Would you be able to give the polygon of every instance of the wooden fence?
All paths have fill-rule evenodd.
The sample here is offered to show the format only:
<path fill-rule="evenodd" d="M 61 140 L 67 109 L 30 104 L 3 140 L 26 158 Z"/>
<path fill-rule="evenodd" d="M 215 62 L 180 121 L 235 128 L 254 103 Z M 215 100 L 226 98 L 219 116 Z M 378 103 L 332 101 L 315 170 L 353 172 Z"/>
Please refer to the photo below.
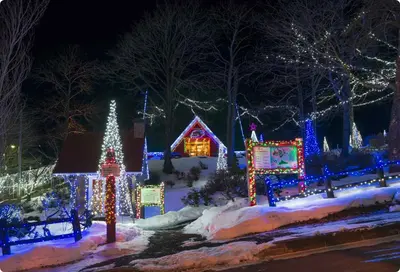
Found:
<path fill-rule="evenodd" d="M 399 165 L 400 161 L 390 161 L 384 163 L 382 162 L 374 167 L 353 170 L 336 173 L 329 172 L 326 168 L 323 170 L 324 174 L 323 176 L 311 177 L 304 179 L 299 179 L 286 182 L 280 182 L 273 185 L 267 177 L 265 184 L 266 193 L 268 197 L 269 205 L 272 206 L 276 206 L 276 202 L 285 201 L 297 198 L 303 198 L 315 194 L 327 193 L 326 194 L 328 198 L 334 198 L 334 191 L 346 189 L 358 186 L 371 186 L 376 184 L 380 187 L 387 187 L 387 180 L 400 177 L 397 175 L 384 175 L 384 168 L 391 165 Z M 361 176 L 368 175 L 376 173 L 374 178 L 337 186 L 332 186 L 332 179 L 337 176 L 354 175 Z M 299 194 L 288 196 L 280 197 L 275 196 L 275 188 L 284 188 L 290 185 L 293 185 L 303 183 L 305 184 L 303 191 L 299 192 Z M 308 184 L 322 181 L 323 183 L 324 189 L 316 189 L 310 190 L 306 188 Z"/>
<path fill-rule="evenodd" d="M 74 238 L 76 243 L 78 241 L 82 238 L 81 228 L 77 210 L 71 210 L 71 215 L 69 218 L 65 218 L 53 219 L 46 221 L 30 222 L 14 224 L 10 223 L 5 219 L 0 219 L 0 234 L 1 246 L 3 255 L 7 255 L 11 254 L 11 246 L 14 246 L 24 244 L 28 244 L 47 241 L 54 240 L 69 238 Z M 48 231 L 48 235 L 40 237 L 36 237 L 28 239 L 23 239 L 12 241 L 10 241 L 10 231 L 13 230 L 18 231 L 22 229 L 36 228 L 38 226 L 44 226 L 43 229 L 44 232 Z M 71 223 L 73 231 L 74 232 L 60 235 L 51 235 L 46 226 L 59 223 Z"/>

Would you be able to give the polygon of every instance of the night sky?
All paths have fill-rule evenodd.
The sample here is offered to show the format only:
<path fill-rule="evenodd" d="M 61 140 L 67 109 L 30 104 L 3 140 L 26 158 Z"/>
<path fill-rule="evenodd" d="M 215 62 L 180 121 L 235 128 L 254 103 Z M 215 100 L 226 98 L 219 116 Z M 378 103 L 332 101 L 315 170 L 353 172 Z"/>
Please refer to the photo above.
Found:
<path fill-rule="evenodd" d="M 77 44 L 81 46 L 90 59 L 106 60 L 107 51 L 114 47 L 120 35 L 130 30 L 132 25 L 142 17 L 146 11 L 151 12 L 156 6 L 156 0 L 137 1 L 133 0 L 116 0 L 112 1 L 98 0 L 51 0 L 49 7 L 36 30 L 33 54 L 35 60 L 34 67 L 43 61 L 52 53 L 70 44 Z M 363 136 L 378 133 L 388 128 L 391 103 L 388 102 L 374 106 L 366 107 L 355 112 L 355 120 Z M 339 116 L 319 127 L 318 132 L 321 143 L 322 137 L 328 135 L 328 141 L 332 147 L 341 143 L 341 122 L 340 113 Z M 200 114 L 209 127 L 225 142 L 225 112 L 220 112 L 216 114 Z M 156 151 L 162 150 L 163 142 L 160 138 L 162 131 L 162 126 L 156 126 L 148 130 L 149 140 L 149 150 Z M 122 90 L 104 90 L 107 86 L 99 86 L 96 95 L 103 97 L 106 102 L 112 97 L 125 97 Z M 127 125 L 134 116 L 134 107 L 130 104 L 122 106 L 121 117 Z M 177 136 L 191 120 L 192 116 L 189 112 L 183 119 L 178 120 L 176 131 Z M 277 140 L 281 138 L 296 137 L 292 132 L 284 131 L 276 134 L 265 135 L 265 138 L 273 138 Z M 28 85 L 24 91 L 40 97 L 42 89 Z M 248 132 L 248 123 L 254 121 L 245 117 L 243 121 L 245 131 Z M 243 149 L 240 139 L 237 148 Z M 238 127 L 236 136 L 241 138 Z M 266 132 L 269 128 L 267 124 L 264 128 Z M 206 3 L 212 3 L 217 1 L 206 1 Z M 107 111 L 106 105 L 104 115 Z M 128 102 L 133 104 L 135 101 Z"/>
<path fill-rule="evenodd" d="M 36 38 L 34 50 L 34 55 L 38 58 L 46 56 L 48 52 L 69 44 L 80 44 L 92 58 L 103 58 L 107 50 L 111 49 L 115 44 L 118 39 L 118 36 L 130 30 L 132 24 L 139 20 L 146 11 L 150 11 L 155 8 L 155 0 L 138 1 L 124 0 L 115 0 L 111 1 L 99 0 L 51 0 L 50 4 L 36 31 Z"/>

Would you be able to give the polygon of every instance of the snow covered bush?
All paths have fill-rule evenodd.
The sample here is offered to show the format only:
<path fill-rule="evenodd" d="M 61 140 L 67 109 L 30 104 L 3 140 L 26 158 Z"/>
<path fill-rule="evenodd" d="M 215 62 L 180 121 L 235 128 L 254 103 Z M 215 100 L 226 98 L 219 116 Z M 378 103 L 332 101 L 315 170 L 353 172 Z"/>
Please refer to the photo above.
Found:
<path fill-rule="evenodd" d="M 189 171 L 188 176 L 191 176 L 192 177 L 194 181 L 198 181 L 200 177 L 201 171 L 202 169 L 199 167 L 193 166 Z"/>
<path fill-rule="evenodd" d="M 0 220 L 6 220 L 8 223 L 12 223 L 18 221 L 22 221 L 22 211 L 20 207 L 16 205 L 4 204 L 5 205 L 0 205 Z"/>
<path fill-rule="evenodd" d="M 25 221 L 23 221 L 22 211 L 20 207 L 16 205 L 5 204 L 0 206 L 0 220 L 3 220 L 9 224 L 21 224 Z M 10 238 L 11 237 L 23 238 L 30 230 L 30 228 L 10 228 L 8 233 Z"/>
<path fill-rule="evenodd" d="M 221 192 L 226 198 L 233 201 L 237 197 L 245 197 L 248 195 L 247 182 L 245 172 L 240 170 L 232 170 L 224 171 L 226 170 L 221 170 L 213 173 L 210 177 L 206 185 L 205 186 L 205 190 L 211 195 L 217 192 Z"/>
<path fill-rule="evenodd" d="M 192 189 L 186 196 L 181 199 L 184 205 L 189 206 L 199 207 L 201 205 L 208 206 L 213 203 L 212 202 L 212 198 L 211 196 L 205 187 L 204 187 L 199 190 L 195 189 Z"/>
<path fill-rule="evenodd" d="M 43 210 L 47 219 L 48 219 L 55 216 L 62 218 L 68 216 L 68 209 L 70 200 L 70 196 L 69 189 L 65 188 L 57 190 L 51 192 L 47 192 L 42 200 L 41 199 L 42 206 L 39 207 L 39 211 L 43 212 Z"/>
<path fill-rule="evenodd" d="M 196 189 L 192 189 L 188 194 L 181 199 L 182 202 L 187 206 L 187 205 L 197 207 L 200 205 L 200 195 L 199 190 Z"/>
<path fill-rule="evenodd" d="M 181 180 L 185 178 L 185 173 L 177 170 L 175 170 L 174 173 L 176 176 L 177 180 Z"/>
<path fill-rule="evenodd" d="M 199 180 L 202 169 L 200 167 L 192 166 L 189 171 L 186 175 L 185 180 L 186 178 L 187 186 L 189 187 L 193 187 L 193 185 L 194 181 L 198 181 Z"/>
<path fill-rule="evenodd" d="M 186 178 L 187 185 L 189 188 L 193 187 L 194 179 L 192 175 L 187 175 Z"/>

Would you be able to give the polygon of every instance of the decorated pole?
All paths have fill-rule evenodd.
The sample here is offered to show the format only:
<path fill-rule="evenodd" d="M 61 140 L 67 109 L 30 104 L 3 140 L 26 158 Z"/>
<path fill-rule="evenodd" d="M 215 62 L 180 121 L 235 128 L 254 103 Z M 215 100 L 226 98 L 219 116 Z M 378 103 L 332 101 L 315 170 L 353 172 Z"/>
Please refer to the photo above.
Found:
<path fill-rule="evenodd" d="M 119 176 L 120 172 L 119 166 L 116 162 L 115 157 L 115 153 L 113 148 L 107 148 L 106 159 L 102 166 L 102 176 L 106 178 L 106 192 L 105 209 L 107 229 L 107 243 L 112 243 L 116 241 L 116 189 L 115 178 Z"/>
<path fill-rule="evenodd" d="M 111 174 L 107 177 L 106 182 L 106 198 L 105 207 L 106 213 L 107 235 L 107 243 L 112 243 L 116 241 L 116 211 L 115 200 L 116 196 L 115 183 L 115 178 L 116 177 Z"/>

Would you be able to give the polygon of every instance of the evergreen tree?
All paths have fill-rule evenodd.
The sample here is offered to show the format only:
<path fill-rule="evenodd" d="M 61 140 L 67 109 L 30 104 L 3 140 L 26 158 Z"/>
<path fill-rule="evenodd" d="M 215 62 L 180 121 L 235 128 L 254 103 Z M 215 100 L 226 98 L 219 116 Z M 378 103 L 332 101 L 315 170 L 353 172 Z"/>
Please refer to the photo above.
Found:
<path fill-rule="evenodd" d="M 350 146 L 353 148 L 357 148 L 355 149 L 362 147 L 363 143 L 362 137 L 361 134 L 358 129 L 355 123 L 356 122 L 353 122 L 351 138 L 350 139 Z"/>
<path fill-rule="evenodd" d="M 220 145 L 219 146 L 219 150 L 217 164 L 217 170 L 226 170 L 227 168 L 227 158 L 225 156 L 226 152 L 226 148 L 224 146 Z"/>
<path fill-rule="evenodd" d="M 324 137 L 323 144 L 323 151 L 325 152 L 329 152 L 330 150 L 326 137 Z"/>
<path fill-rule="evenodd" d="M 320 149 L 318 145 L 314 128 L 312 121 L 313 120 L 308 119 L 306 120 L 305 129 L 306 129 L 305 134 L 305 156 L 306 158 L 313 155 L 319 155 L 320 153 Z"/>
<path fill-rule="evenodd" d="M 130 198 L 126 173 L 124 162 L 124 157 L 122 147 L 121 139 L 117 120 L 116 107 L 116 101 L 112 100 L 110 104 L 110 110 L 107 121 L 106 129 L 103 140 L 101 156 L 99 164 L 100 170 L 102 163 L 106 161 L 107 148 L 112 148 L 115 153 L 115 159 L 120 168 L 120 177 L 117 178 L 116 183 L 116 205 L 117 215 L 128 214 L 133 214 L 132 206 L 130 202 Z"/>

